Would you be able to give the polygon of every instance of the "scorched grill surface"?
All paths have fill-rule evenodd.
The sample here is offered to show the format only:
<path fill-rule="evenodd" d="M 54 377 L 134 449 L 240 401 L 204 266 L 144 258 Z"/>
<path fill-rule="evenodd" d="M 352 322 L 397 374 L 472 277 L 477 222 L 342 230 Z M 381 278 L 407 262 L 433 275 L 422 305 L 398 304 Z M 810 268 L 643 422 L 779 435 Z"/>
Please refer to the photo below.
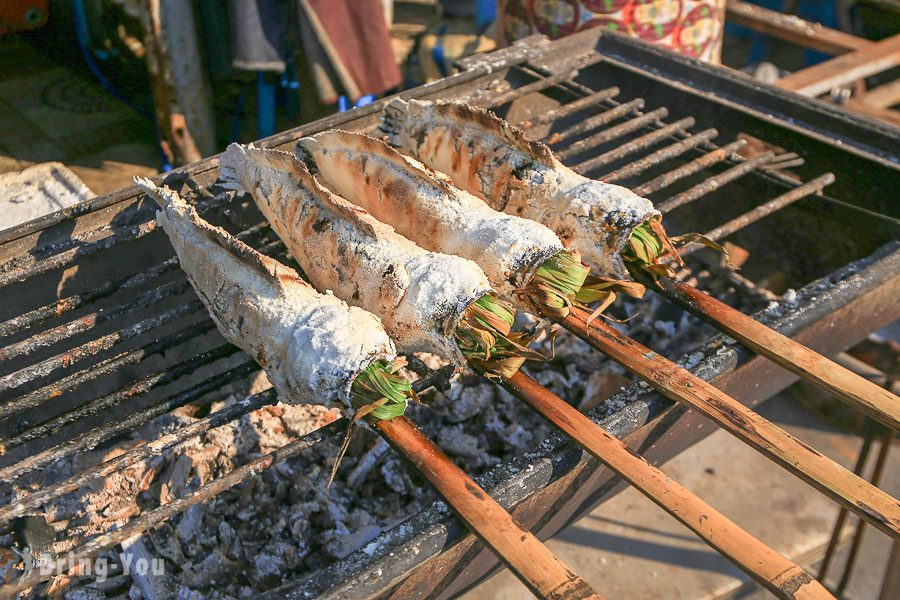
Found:
<path fill-rule="evenodd" d="M 812 102 L 614 35 L 592 31 L 552 43 L 533 38 L 506 50 L 464 61 L 462 73 L 404 93 L 404 97 L 460 99 L 490 108 L 550 144 L 564 162 L 588 176 L 628 186 L 651 199 L 663 212 L 670 232 L 700 231 L 750 251 L 740 274 L 729 273 L 706 251 L 691 252 L 689 264 L 709 274 L 701 283 L 730 286 L 732 300 L 747 308 L 767 306 L 756 317 L 828 355 L 844 349 L 898 317 L 900 249 L 897 239 L 897 130 Z M 163 233 L 156 230 L 154 204 L 130 188 L 0 233 L 0 360 L 0 478 L 6 503 L 12 485 L 79 452 L 112 444 L 153 419 L 250 377 L 259 367 L 221 339 L 181 272 Z M 278 589 L 284 597 L 450 596 L 480 580 L 496 566 L 496 558 L 475 541 L 438 501 L 361 550 Z M 622 487 L 609 471 L 554 433 L 531 451 L 484 472 L 478 482 L 539 537 L 549 537 Z M 638 382 L 588 412 L 653 463 L 661 463 L 711 432 L 703 418 L 660 397 Z M 45 501 L 86 488 L 118 470 L 276 401 L 270 390 L 231 405 L 62 483 L 46 485 L 0 508 L 6 546 L 14 518 L 40 513 Z M 682 364 L 750 406 L 791 383 L 795 377 L 704 328 L 705 341 L 679 358 Z M 85 556 L 145 531 L 343 430 L 342 419 L 208 483 L 195 493 L 132 518 L 125 526 L 72 548 Z M 240 198 L 226 205 L 209 189 L 217 174 L 215 157 L 168 174 L 165 183 L 184 190 L 205 216 L 266 253 L 283 253 L 283 247 L 260 216 Z M 333 127 L 373 132 L 381 102 L 270 137 L 259 144 L 289 149 L 298 137 Z M 656 300 L 656 311 L 679 323 L 681 310 Z M 738 133 L 771 143 L 751 155 Z"/>

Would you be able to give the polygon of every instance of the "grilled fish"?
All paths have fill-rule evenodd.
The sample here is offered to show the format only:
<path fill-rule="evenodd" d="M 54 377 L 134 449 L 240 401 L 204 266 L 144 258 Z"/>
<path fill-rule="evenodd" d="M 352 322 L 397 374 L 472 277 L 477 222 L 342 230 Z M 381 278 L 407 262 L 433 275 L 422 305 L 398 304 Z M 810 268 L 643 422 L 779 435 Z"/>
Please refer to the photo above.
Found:
<path fill-rule="evenodd" d="M 428 351 L 449 358 L 459 366 L 463 365 L 463 357 L 454 341 L 453 334 L 467 307 L 490 290 L 490 285 L 482 270 L 473 262 L 459 257 L 430 252 L 416 245 L 365 211 L 322 187 L 297 157 L 290 153 L 232 144 L 220 159 L 220 177 L 226 185 L 248 191 L 316 288 L 328 290 L 349 303 L 371 311 L 380 317 L 389 335 L 394 339 L 402 353 Z"/>
<path fill-rule="evenodd" d="M 385 106 L 380 126 L 390 143 L 434 170 L 444 172 L 459 187 L 483 199 L 494 209 L 538 221 L 556 232 L 564 243 L 576 250 L 598 275 L 625 279 L 626 271 L 620 255 L 634 228 L 650 217 L 659 214 L 649 201 L 622 187 L 592 180 L 576 173 L 561 163 L 544 144 L 527 139 L 523 132 L 485 110 L 460 103 L 394 99 Z"/>
<path fill-rule="evenodd" d="M 156 219 L 167 234 L 192 285 L 224 337 L 256 359 L 263 368 L 284 402 L 350 406 L 350 390 L 355 377 L 377 360 L 393 360 L 396 355 L 394 346 L 377 317 L 359 308 L 352 307 L 332 295 L 319 293 L 292 269 L 254 250 L 225 231 L 208 223 L 176 193 L 142 178 L 135 178 L 136 183 L 160 204 Z"/>
<path fill-rule="evenodd" d="M 402 155 L 382 141 L 361 134 L 332 130 L 299 140 L 296 152 L 321 182 L 337 194 L 363 208 L 377 219 L 394 227 L 397 232 L 426 249 L 461 256 L 472 260 L 481 266 L 493 287 L 503 296 L 511 299 L 514 290 L 527 284 L 536 270 L 545 260 L 563 249 L 562 243 L 551 230 L 537 222 L 495 211 L 482 200 L 454 186 L 445 176 L 434 173 L 416 161 Z"/>

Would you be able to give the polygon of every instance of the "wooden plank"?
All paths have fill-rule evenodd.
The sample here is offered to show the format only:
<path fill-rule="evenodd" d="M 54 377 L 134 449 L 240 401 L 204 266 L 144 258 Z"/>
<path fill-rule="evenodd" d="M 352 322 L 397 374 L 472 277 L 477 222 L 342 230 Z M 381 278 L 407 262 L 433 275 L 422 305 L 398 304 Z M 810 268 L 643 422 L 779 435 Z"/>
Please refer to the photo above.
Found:
<path fill-rule="evenodd" d="M 835 58 L 792 74 L 774 83 L 779 87 L 812 97 L 821 95 L 838 86 L 845 85 L 896 66 L 900 63 L 900 33 L 867 47 Z"/>
<path fill-rule="evenodd" d="M 860 102 L 876 108 L 888 108 L 900 103 L 900 78 L 891 82 L 872 89 L 866 92 L 859 97 L 854 99 Z"/>
<path fill-rule="evenodd" d="M 730 0 L 727 5 L 727 20 L 773 37 L 833 55 L 838 55 L 867 48 L 875 43 L 862 38 L 790 15 L 771 10 L 736 0 Z"/>

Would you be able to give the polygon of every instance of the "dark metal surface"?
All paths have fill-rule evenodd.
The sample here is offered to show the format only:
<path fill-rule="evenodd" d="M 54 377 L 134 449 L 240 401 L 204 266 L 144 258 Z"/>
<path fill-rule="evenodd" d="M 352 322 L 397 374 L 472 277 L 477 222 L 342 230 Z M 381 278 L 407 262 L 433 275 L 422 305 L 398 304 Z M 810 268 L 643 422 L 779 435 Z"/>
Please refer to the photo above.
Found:
<path fill-rule="evenodd" d="M 595 30 L 550 43 L 534 39 L 498 53 L 466 60 L 464 72 L 402 94 L 406 97 L 470 99 L 524 125 L 531 136 L 551 141 L 569 163 L 637 190 L 671 211 L 665 216 L 672 231 L 709 231 L 750 250 L 742 281 L 751 290 L 753 277 L 780 268 L 789 287 L 802 288 L 796 300 L 759 317 L 827 354 L 847 348 L 874 329 L 900 317 L 900 248 L 897 221 L 887 216 L 898 182 L 897 131 L 787 93 L 764 88 L 730 73 Z M 94 447 L 256 371 L 257 365 L 223 342 L 177 268 L 168 242 L 154 224 L 155 205 L 132 187 L 0 233 L 0 419 L 0 440 L 7 450 L 0 458 L 0 483 L 7 483 L 81 450 Z M 279 591 L 288 597 L 450 597 L 484 577 L 497 563 L 439 502 L 381 537 L 372 553 L 359 552 Z M 547 538 L 620 488 L 617 480 L 578 450 L 554 435 L 533 451 L 488 472 L 478 482 L 540 537 Z M 665 461 L 713 430 L 708 421 L 636 385 L 616 395 L 626 407 L 601 422 L 655 464 Z M 704 359 L 692 370 L 750 406 L 756 404 L 793 381 L 794 376 L 718 337 L 702 346 Z M 223 201 L 208 190 L 217 173 L 215 156 L 167 175 L 165 181 L 190 196 L 206 217 L 269 253 L 282 250 L 252 205 Z M 290 148 L 298 137 L 333 127 L 370 131 L 383 101 L 263 139 L 259 145 Z M 156 441 L 162 449 L 272 399 L 266 396 L 221 415 L 215 414 Z M 741 131 L 785 147 L 746 161 L 734 155 L 745 142 L 726 143 Z M 171 516 L 188 504 L 158 508 L 125 526 L 133 533 Z M 108 464 L 62 483 L 59 495 L 104 476 Z M 255 468 L 242 469 L 210 484 L 205 494 L 255 474 Z M 37 507 L 58 491 L 41 490 L 23 499 L 23 506 Z M 795 166 L 801 181 L 763 166 Z M 4 521 L 21 513 L 20 508 L 0 508 Z M 116 461 L 123 467 L 142 454 L 140 449 Z M 100 548 L 96 540 L 78 552 Z M 112 544 L 121 534 L 104 536 Z"/>

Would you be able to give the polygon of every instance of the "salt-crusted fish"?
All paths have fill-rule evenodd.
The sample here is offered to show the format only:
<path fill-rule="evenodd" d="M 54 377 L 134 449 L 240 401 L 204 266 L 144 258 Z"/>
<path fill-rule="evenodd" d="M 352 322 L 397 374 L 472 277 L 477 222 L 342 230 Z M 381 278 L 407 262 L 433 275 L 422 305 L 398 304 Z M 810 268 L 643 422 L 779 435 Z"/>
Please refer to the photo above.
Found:
<path fill-rule="evenodd" d="M 460 103 L 394 99 L 384 107 L 381 128 L 390 143 L 433 169 L 449 176 L 457 186 L 484 199 L 494 209 L 538 221 L 556 232 L 565 244 L 578 251 L 583 259 L 600 275 L 622 278 L 627 274 L 620 255 L 635 228 L 650 218 L 659 215 L 650 202 L 623 187 L 595 181 L 576 173 L 557 160 L 546 145 L 526 138 L 523 132 L 485 110 Z"/>
<path fill-rule="evenodd" d="M 490 285 L 482 270 L 472 260 L 430 252 L 414 244 L 360 208 L 322 187 L 297 157 L 291 153 L 232 144 L 220 159 L 220 177 L 226 185 L 248 191 L 316 288 L 330 291 L 351 304 L 364 308 L 380 316 L 385 328 L 402 353 L 421 351 L 433 352 L 463 365 L 463 356 L 453 338 L 468 306 L 490 291 Z"/>
<path fill-rule="evenodd" d="M 340 404 L 359 407 L 359 401 L 351 402 L 354 382 L 362 373 L 391 362 L 396 358 L 394 345 L 376 316 L 360 308 L 352 307 L 332 295 L 319 293 L 292 269 L 259 253 L 221 229 L 208 223 L 176 193 L 142 178 L 135 178 L 136 183 L 160 204 L 157 219 L 175 248 L 181 266 L 223 336 L 257 360 L 277 390 L 280 400 L 290 403 Z"/>
<path fill-rule="evenodd" d="M 337 194 L 361 207 L 379 220 L 392 226 L 397 232 L 428 250 L 461 256 L 473 260 L 484 270 L 492 286 L 504 297 L 511 298 L 515 290 L 524 286 L 531 280 L 539 266 L 550 257 L 564 250 L 562 243 L 551 230 L 537 222 L 495 211 L 482 200 L 452 185 L 446 178 L 431 171 L 416 161 L 402 155 L 382 141 L 357 133 L 331 130 L 299 140 L 297 153 L 321 182 Z"/>

